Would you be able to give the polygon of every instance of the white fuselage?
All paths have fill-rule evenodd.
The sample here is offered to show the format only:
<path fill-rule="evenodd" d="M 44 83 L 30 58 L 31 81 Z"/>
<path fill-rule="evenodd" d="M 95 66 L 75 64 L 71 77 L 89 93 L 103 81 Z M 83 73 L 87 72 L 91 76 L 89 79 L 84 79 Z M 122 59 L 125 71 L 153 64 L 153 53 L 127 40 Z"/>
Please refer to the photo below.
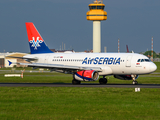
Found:
<path fill-rule="evenodd" d="M 89 67 L 99 67 L 103 70 L 99 72 L 99 75 L 129 75 L 134 74 L 138 75 L 143 74 L 148 74 L 154 72 L 157 68 L 157 67 L 153 62 L 149 61 L 149 58 L 145 56 L 140 54 L 130 53 L 50 53 L 46 54 L 33 54 L 25 56 L 23 57 L 30 58 L 35 58 L 39 59 L 34 63 L 46 64 L 63 65 L 64 67 L 67 66 Z M 139 63 L 138 61 L 139 59 Z"/>

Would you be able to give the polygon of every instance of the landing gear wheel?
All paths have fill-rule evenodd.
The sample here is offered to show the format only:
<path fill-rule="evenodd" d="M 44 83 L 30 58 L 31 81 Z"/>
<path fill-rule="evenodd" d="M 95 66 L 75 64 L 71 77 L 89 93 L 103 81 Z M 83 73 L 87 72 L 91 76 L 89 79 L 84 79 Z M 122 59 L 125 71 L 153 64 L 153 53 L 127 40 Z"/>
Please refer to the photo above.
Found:
<path fill-rule="evenodd" d="M 107 83 L 107 79 L 105 78 L 100 78 L 99 81 L 100 84 L 106 84 Z"/>
<path fill-rule="evenodd" d="M 81 84 L 81 81 L 80 81 L 73 79 L 72 82 L 73 85 L 80 84 Z"/>
<path fill-rule="evenodd" d="M 131 82 L 135 85 L 137 85 L 139 83 L 136 81 Z"/>

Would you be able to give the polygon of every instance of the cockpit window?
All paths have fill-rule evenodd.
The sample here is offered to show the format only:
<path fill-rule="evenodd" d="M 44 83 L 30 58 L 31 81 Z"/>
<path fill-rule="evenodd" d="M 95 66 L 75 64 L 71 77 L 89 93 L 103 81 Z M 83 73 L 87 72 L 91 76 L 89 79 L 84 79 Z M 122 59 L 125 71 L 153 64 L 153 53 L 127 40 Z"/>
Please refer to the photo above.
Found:
<path fill-rule="evenodd" d="M 145 59 L 146 62 L 150 62 L 152 60 L 149 59 Z"/>
<path fill-rule="evenodd" d="M 150 62 L 152 60 L 148 59 L 138 59 L 137 62 Z"/>

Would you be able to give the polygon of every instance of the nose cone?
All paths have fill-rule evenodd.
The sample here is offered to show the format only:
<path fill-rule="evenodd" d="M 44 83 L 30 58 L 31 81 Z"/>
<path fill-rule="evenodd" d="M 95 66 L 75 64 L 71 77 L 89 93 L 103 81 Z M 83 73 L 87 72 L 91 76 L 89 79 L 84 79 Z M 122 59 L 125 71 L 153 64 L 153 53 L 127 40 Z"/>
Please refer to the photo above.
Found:
<path fill-rule="evenodd" d="M 150 71 L 152 72 L 156 71 L 157 67 L 153 62 L 150 66 Z"/>

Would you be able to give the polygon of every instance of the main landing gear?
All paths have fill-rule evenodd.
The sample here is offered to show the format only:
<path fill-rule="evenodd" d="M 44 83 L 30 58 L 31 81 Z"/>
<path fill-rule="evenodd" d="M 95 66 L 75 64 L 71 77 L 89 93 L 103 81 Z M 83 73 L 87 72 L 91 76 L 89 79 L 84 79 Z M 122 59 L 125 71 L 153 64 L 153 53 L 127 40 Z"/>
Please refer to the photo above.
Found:
<path fill-rule="evenodd" d="M 73 79 L 72 82 L 73 85 L 81 84 L 81 81 L 79 81 L 75 79 Z"/>
<path fill-rule="evenodd" d="M 107 80 L 104 75 L 103 78 L 100 78 L 99 81 L 100 84 L 107 84 Z"/>
<path fill-rule="evenodd" d="M 139 83 L 135 80 L 136 76 L 137 75 L 131 75 L 133 81 L 132 84 L 137 85 Z"/>

